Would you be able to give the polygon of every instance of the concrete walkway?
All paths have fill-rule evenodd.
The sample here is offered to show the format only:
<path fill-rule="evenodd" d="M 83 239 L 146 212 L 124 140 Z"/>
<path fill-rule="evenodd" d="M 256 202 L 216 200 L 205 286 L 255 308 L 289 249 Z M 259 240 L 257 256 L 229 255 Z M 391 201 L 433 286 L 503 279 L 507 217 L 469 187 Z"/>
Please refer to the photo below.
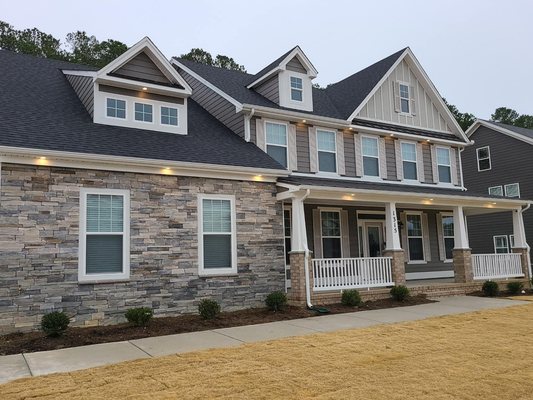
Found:
<path fill-rule="evenodd" d="M 346 329 L 353 329 L 382 324 L 416 320 L 445 315 L 456 314 L 494 308 L 499 308 L 528 303 L 523 301 L 465 296 L 438 298 L 436 303 L 403 307 L 323 316 L 253 325 L 147 338 L 128 341 L 107 343 L 48 351 L 4 356 L 0 356 L 0 383 L 24 377 L 50 374 L 58 372 L 65 372 L 117 363 L 125 361 L 214 348 L 232 347 L 247 343 Z"/>

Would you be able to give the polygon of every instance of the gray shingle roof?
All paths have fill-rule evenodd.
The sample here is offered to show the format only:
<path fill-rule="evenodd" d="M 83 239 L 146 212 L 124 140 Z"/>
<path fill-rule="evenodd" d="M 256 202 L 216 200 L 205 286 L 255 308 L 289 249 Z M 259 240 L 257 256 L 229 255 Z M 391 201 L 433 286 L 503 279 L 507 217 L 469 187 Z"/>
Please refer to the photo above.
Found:
<path fill-rule="evenodd" d="M 192 100 L 188 100 L 188 135 L 184 135 L 105 125 L 93 123 L 92 119 L 74 92 L 61 70 L 94 70 L 94 68 L 0 50 L 0 146 L 6 146 L 107 155 L 187 162 L 262 168 L 283 169 L 280 165 L 253 144 L 245 142 Z"/>
<path fill-rule="evenodd" d="M 253 76 L 250 80 L 247 85 L 251 84 L 253 82 L 261 77 L 280 64 L 283 59 L 287 57 L 292 51 L 298 47 L 299 46 L 296 46 L 291 49 L 275 60 L 257 73 L 253 75 Z"/>
<path fill-rule="evenodd" d="M 511 131 L 527 137 L 531 139 L 533 139 L 533 129 L 529 129 L 515 126 L 493 121 L 483 120 L 485 122 Z"/>

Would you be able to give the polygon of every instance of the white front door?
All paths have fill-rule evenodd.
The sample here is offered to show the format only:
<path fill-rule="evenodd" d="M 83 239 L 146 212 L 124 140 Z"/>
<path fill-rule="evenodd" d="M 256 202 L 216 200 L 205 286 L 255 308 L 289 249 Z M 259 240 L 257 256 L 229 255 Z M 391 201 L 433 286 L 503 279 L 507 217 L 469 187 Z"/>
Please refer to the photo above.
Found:
<path fill-rule="evenodd" d="M 366 222 L 363 229 L 364 235 L 363 239 L 364 243 L 364 257 L 381 257 L 384 246 L 383 235 L 383 223 L 379 222 Z"/>

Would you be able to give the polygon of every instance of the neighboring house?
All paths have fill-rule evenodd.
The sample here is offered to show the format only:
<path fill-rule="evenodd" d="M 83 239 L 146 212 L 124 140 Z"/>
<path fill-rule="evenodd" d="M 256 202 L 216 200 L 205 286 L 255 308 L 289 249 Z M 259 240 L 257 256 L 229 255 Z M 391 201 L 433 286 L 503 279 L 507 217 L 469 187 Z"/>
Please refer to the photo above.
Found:
<path fill-rule="evenodd" d="M 532 172 L 533 168 L 533 130 L 513 126 L 479 119 L 465 132 L 474 143 L 461 154 L 465 179 L 465 184 L 470 190 L 504 198 L 525 199 L 533 198 Z M 512 216 L 508 211 L 491 215 L 489 219 L 482 216 L 468 217 L 470 243 L 473 250 L 480 253 L 510 253 L 515 245 Z M 524 212 L 524 220 L 527 243 L 533 242 L 533 211 L 529 210 Z"/>
<path fill-rule="evenodd" d="M 36 328 L 43 313 L 62 308 L 73 317 L 75 326 L 121 322 L 126 309 L 142 305 L 152 307 L 158 316 L 194 312 L 201 298 L 215 298 L 225 310 L 259 306 L 270 291 L 288 289 L 293 302 L 338 301 L 339 289 L 385 287 L 412 279 L 455 276 L 459 291 L 474 287 L 471 281 L 489 276 L 470 253 L 464 216 L 512 209 L 516 248 L 526 248 L 520 211 L 529 202 L 472 193 L 464 189 L 459 152 L 470 143 L 408 47 L 325 89 L 313 88 L 312 80 L 318 72 L 298 46 L 255 75 L 179 60 L 167 60 L 147 37 L 99 71 L 89 67 L 0 51 L 0 277 L 0 328 L 3 332 Z M 508 259 L 489 258 L 510 277 L 523 276 L 524 256 L 518 254 Z"/>

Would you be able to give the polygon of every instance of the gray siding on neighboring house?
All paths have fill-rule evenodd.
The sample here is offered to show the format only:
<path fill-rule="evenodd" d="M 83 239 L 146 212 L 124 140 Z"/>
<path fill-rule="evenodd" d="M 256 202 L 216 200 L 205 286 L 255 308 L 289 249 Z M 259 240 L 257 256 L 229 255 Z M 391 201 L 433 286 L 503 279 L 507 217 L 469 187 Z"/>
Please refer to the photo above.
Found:
<path fill-rule="evenodd" d="M 396 160 L 394 139 L 387 137 L 386 136 L 385 141 L 386 158 L 387 172 L 387 180 L 397 180 Z"/>
<path fill-rule="evenodd" d="M 90 115 L 93 117 L 94 111 L 94 86 L 92 77 L 78 76 L 65 74 L 66 78 L 71 85 L 74 90 L 82 103 Z"/>
<path fill-rule="evenodd" d="M 310 165 L 309 142 L 309 130 L 307 125 L 301 124 L 296 124 L 296 138 L 297 152 L 298 172 L 310 173 Z"/>
<path fill-rule="evenodd" d="M 423 158 L 424 168 L 425 182 L 428 183 L 436 183 L 434 182 L 433 181 L 433 170 L 431 156 L 431 145 L 427 143 L 422 143 L 422 148 Z"/>
<path fill-rule="evenodd" d="M 344 148 L 345 170 L 345 175 L 351 177 L 355 177 L 356 175 L 355 159 L 354 136 L 352 133 L 344 132 L 343 136 L 344 140 Z"/>
<path fill-rule="evenodd" d="M 286 69 L 291 71 L 303 73 L 307 73 L 307 71 L 305 68 L 298 59 L 299 58 L 295 57 L 289 61 L 286 65 Z"/>
<path fill-rule="evenodd" d="M 255 90 L 262 95 L 273 102 L 279 105 L 279 78 L 277 74 L 271 78 L 257 87 Z"/>
<path fill-rule="evenodd" d="M 163 83 L 170 83 L 169 80 L 146 54 L 142 52 L 118 69 L 114 71 L 114 73 L 138 79 L 150 80 L 151 81 Z"/>
<path fill-rule="evenodd" d="M 235 106 L 231 103 L 184 71 L 180 69 L 180 74 L 192 88 L 192 93 L 191 97 L 207 111 L 230 129 L 244 139 L 244 117 L 242 112 L 236 113 Z"/>
<path fill-rule="evenodd" d="M 477 193 L 488 194 L 488 187 L 515 183 L 519 183 L 521 199 L 533 199 L 533 146 L 495 131 L 482 125 L 474 132 L 470 138 L 475 144 L 466 148 L 461 154 L 465 187 L 469 190 Z M 479 216 L 471 216 L 467 218 L 470 244 L 473 253 L 494 253 L 492 236 L 497 235 L 512 235 L 512 217 L 510 213 L 499 213 Z M 491 169 L 486 171 L 478 171 L 476 149 L 486 146 L 490 146 L 491 164 Z M 533 244 L 533 211 L 530 209 L 524 213 L 524 222 L 527 242 L 531 245 Z"/>

